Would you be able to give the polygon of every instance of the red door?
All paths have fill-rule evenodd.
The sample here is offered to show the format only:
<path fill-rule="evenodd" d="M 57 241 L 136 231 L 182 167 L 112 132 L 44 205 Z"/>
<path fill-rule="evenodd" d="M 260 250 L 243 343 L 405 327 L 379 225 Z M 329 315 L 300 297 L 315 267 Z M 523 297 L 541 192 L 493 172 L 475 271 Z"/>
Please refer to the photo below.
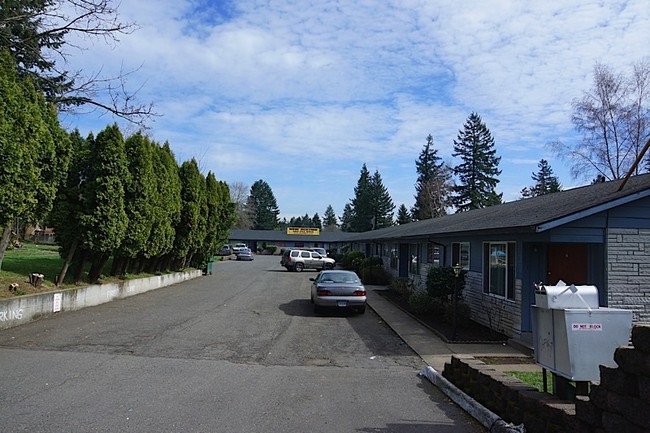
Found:
<path fill-rule="evenodd" d="M 547 261 L 548 265 L 547 284 L 555 286 L 560 279 L 568 285 L 572 284 L 579 285 L 589 284 L 587 275 L 588 261 L 588 252 L 587 245 L 581 244 L 549 244 Z"/>

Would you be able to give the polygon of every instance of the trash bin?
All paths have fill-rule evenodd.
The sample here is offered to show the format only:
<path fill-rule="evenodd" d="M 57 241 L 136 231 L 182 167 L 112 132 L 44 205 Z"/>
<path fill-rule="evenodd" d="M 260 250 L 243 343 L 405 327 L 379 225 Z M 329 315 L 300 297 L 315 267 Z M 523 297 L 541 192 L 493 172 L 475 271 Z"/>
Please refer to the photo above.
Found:
<path fill-rule="evenodd" d="M 632 327 L 632 310 L 598 307 L 598 289 L 594 286 L 581 286 L 569 285 L 545 286 L 541 284 L 536 286 L 535 296 L 537 304 L 532 307 L 533 338 L 535 362 L 553 373 L 573 381 L 599 382 L 600 378 L 599 365 L 617 367 L 613 357 L 616 348 L 628 345 Z"/>

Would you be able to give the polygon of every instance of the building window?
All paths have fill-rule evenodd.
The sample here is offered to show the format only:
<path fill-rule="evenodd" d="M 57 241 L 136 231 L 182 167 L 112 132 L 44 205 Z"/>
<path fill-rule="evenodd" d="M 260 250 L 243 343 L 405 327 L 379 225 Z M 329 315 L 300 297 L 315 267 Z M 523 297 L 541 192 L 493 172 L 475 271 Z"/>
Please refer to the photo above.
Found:
<path fill-rule="evenodd" d="M 392 247 L 390 251 L 390 265 L 391 269 L 397 269 L 398 267 L 398 260 L 399 256 L 398 251 L 398 247 L 396 244 L 392 244 Z"/>
<path fill-rule="evenodd" d="M 432 264 L 437 267 L 440 266 L 440 261 L 441 245 L 430 242 L 427 245 L 427 263 Z"/>
<path fill-rule="evenodd" d="M 484 270 L 483 274 L 484 292 L 509 299 L 514 300 L 515 272 L 515 258 L 516 244 L 513 242 L 490 242 L 484 244 Z"/>
<path fill-rule="evenodd" d="M 419 274 L 419 244 L 409 244 L 409 253 L 410 257 L 409 268 L 409 272 L 412 274 Z"/>
<path fill-rule="evenodd" d="M 452 266 L 459 265 L 461 266 L 463 270 L 469 270 L 470 262 L 470 242 L 461 242 L 459 243 L 452 243 Z"/>

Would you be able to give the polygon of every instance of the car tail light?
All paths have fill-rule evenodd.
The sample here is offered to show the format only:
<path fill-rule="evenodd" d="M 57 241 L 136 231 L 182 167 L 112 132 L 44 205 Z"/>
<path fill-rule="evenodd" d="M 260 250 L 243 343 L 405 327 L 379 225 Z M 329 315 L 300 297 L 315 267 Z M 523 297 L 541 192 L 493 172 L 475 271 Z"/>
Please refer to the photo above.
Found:
<path fill-rule="evenodd" d="M 330 296 L 333 294 L 328 290 L 320 289 L 318 290 L 317 291 L 317 295 L 320 296 Z"/>
<path fill-rule="evenodd" d="M 354 290 L 353 296 L 366 296 L 366 291 L 364 290 L 356 290 L 355 292 Z"/>

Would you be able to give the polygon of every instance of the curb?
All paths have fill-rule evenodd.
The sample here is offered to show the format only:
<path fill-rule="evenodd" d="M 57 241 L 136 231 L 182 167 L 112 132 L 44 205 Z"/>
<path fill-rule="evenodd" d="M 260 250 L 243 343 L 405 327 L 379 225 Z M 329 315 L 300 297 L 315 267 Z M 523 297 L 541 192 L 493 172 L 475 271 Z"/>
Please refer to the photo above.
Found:
<path fill-rule="evenodd" d="M 522 433 L 526 431 L 524 425 L 515 426 L 506 422 L 497 415 L 490 411 L 475 400 L 463 392 L 440 374 L 436 370 L 429 366 L 420 371 L 419 376 L 424 377 L 438 388 L 453 401 L 480 423 L 491 433 Z"/>

